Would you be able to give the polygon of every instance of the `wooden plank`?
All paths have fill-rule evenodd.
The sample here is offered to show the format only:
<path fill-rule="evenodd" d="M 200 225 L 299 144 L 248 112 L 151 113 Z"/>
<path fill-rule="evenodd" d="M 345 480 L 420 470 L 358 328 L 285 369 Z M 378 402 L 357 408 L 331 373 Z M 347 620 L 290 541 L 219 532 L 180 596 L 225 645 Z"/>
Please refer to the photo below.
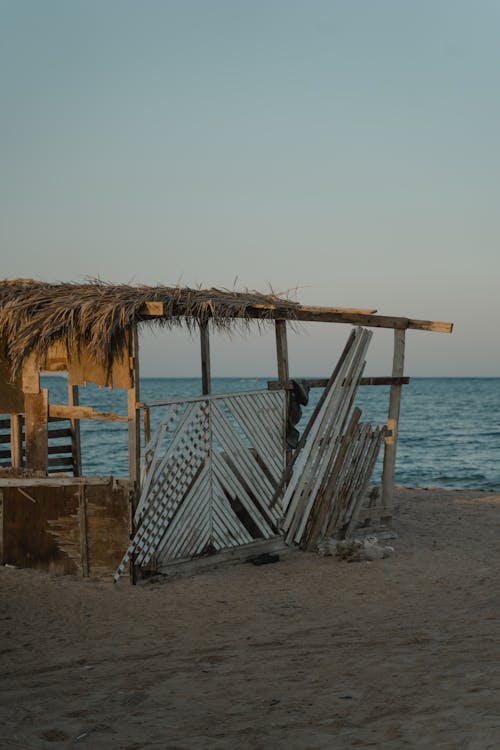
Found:
<path fill-rule="evenodd" d="M 89 577 L 89 561 L 88 538 L 87 511 L 87 507 L 85 485 L 80 485 L 78 489 L 78 510 L 80 537 L 80 558 L 81 572 L 83 577 Z"/>
<path fill-rule="evenodd" d="M 108 478 L 108 481 L 99 485 L 85 484 L 89 573 L 92 577 L 99 576 L 111 578 L 118 565 L 129 542 L 130 528 L 130 495 L 131 485 L 129 480 Z"/>
<path fill-rule="evenodd" d="M 41 389 L 39 393 L 27 393 L 25 396 L 25 406 L 26 410 L 25 419 L 25 435 L 26 467 L 29 469 L 46 473 L 48 468 L 48 389 Z"/>
<path fill-rule="evenodd" d="M 51 429 L 51 423 L 49 419 L 49 427 L 48 434 L 49 440 L 56 439 L 67 438 L 71 438 L 72 434 L 71 428 Z"/>
<path fill-rule="evenodd" d="M 399 420 L 402 387 L 398 385 L 392 385 L 390 391 L 387 425 L 388 434 L 385 438 L 382 479 L 382 504 L 388 506 L 393 504 L 393 490 Z M 393 377 L 402 377 L 404 370 L 405 346 L 405 331 L 394 331 L 393 372 Z"/>
<path fill-rule="evenodd" d="M 397 316 L 377 315 L 362 313 L 340 312 L 330 312 L 328 308 L 309 308 L 305 306 L 299 306 L 290 311 L 275 310 L 274 314 L 254 308 L 246 308 L 245 312 L 236 315 L 233 317 L 244 317 L 258 319 L 265 319 L 282 318 L 292 321 L 342 323 L 371 328 L 383 328 L 404 330 L 409 329 L 445 333 L 451 333 L 453 329 L 453 324 L 448 322 L 412 319 Z"/>
<path fill-rule="evenodd" d="M 10 435 L 11 451 L 11 463 L 12 467 L 20 468 L 22 466 L 23 458 L 23 418 L 21 414 L 12 414 L 10 420 L 10 429 L 11 437 Z"/>
<path fill-rule="evenodd" d="M 346 359 L 354 344 L 356 335 L 354 329 L 350 334 L 339 359 L 337 362 L 324 390 L 320 396 L 301 436 L 292 458 L 286 469 L 271 501 L 270 505 L 271 509 L 281 496 L 286 485 L 288 484 L 293 472 L 295 464 L 300 455 L 302 450 L 308 439 L 309 434 L 313 428 L 327 398 L 331 389 L 344 365 Z"/>
<path fill-rule="evenodd" d="M 159 301 L 149 301 L 144 303 L 144 309 L 139 313 L 143 316 L 159 317 L 163 316 L 164 312 L 164 307 L 163 302 Z"/>
<path fill-rule="evenodd" d="M 339 373 L 338 381 L 332 389 L 333 398 L 326 402 L 323 417 L 320 416 L 315 434 L 308 447 L 305 462 L 300 468 L 295 489 L 292 484 L 287 489 L 290 501 L 283 527 L 287 530 L 286 541 L 293 540 L 300 543 L 316 494 L 322 484 L 324 475 L 333 459 L 351 403 L 365 364 L 364 359 L 372 334 L 365 329 L 357 329 L 357 338 L 351 356 L 346 362 L 346 371 Z"/>
<path fill-rule="evenodd" d="M 81 476 L 82 472 L 81 451 L 80 420 L 73 418 L 70 422 L 71 445 L 73 462 L 73 476 Z M 73 407 L 79 405 L 79 390 L 78 385 L 74 385 L 68 384 L 68 405 Z"/>
<path fill-rule="evenodd" d="M 78 507 L 77 487 L 64 485 L 56 486 L 42 485 L 31 480 L 24 479 L 20 486 L 5 486 L 2 481 L 2 491 L 4 498 L 4 527 L 3 531 L 4 549 L 3 562 L 25 568 L 35 568 L 48 570 L 55 573 L 78 574 L 80 552 L 78 523 L 77 521 Z"/>
<path fill-rule="evenodd" d="M 73 461 L 71 456 L 66 457 L 61 457 L 49 458 L 48 463 L 48 469 L 53 470 L 57 467 L 59 469 L 65 469 L 67 474 L 67 468 L 73 466 Z"/>
<path fill-rule="evenodd" d="M 48 445 L 48 455 L 56 456 L 56 455 L 72 457 L 72 448 L 70 444 L 65 445 L 61 444 L 62 445 Z"/>
<path fill-rule="evenodd" d="M 325 524 L 325 518 L 331 516 L 333 510 L 332 505 L 332 501 L 335 497 L 334 488 L 345 460 L 352 437 L 358 425 L 361 415 L 361 411 L 357 406 L 353 411 L 346 431 L 343 437 L 341 444 L 331 471 L 328 475 L 323 487 L 319 490 L 306 531 L 306 536 L 307 548 L 310 549 L 316 545 L 321 531 Z"/>
<path fill-rule="evenodd" d="M 91 407 L 85 406 L 75 406 L 54 404 L 50 404 L 49 409 L 49 416 L 52 418 L 73 420 L 86 419 L 127 422 L 129 417 L 110 412 L 105 413 L 97 412 Z"/>
<path fill-rule="evenodd" d="M 240 313 L 235 313 L 234 317 L 274 320 L 278 319 L 292 321 L 346 323 L 357 326 L 405 330 L 410 329 L 434 332 L 451 333 L 453 329 L 453 324 L 449 322 L 405 318 L 400 316 L 376 315 L 374 308 L 361 309 L 357 308 L 324 307 L 301 305 L 296 306 L 292 310 L 281 308 L 277 305 L 256 305 L 246 308 Z M 140 317 L 161 317 L 164 313 L 162 303 L 154 302 L 146 302 Z"/>
<path fill-rule="evenodd" d="M 408 385 L 411 379 L 407 376 L 395 378 L 390 376 L 372 376 L 368 377 L 362 377 L 359 386 L 376 386 L 399 385 Z M 328 382 L 327 378 L 302 378 L 300 381 L 310 388 L 325 388 Z M 293 389 L 293 384 L 290 380 L 283 385 L 277 381 L 267 381 L 267 386 L 268 390 L 273 391 L 283 389 L 288 391 Z"/>
<path fill-rule="evenodd" d="M 35 355 L 31 354 L 24 362 L 22 370 L 22 389 L 25 394 L 38 394 L 40 390 L 39 372 Z"/>
<path fill-rule="evenodd" d="M 286 546 L 281 536 L 276 536 L 269 539 L 259 540 L 211 555 L 195 559 L 181 559 L 162 564 L 158 568 L 158 572 L 170 579 L 198 574 L 221 567 L 248 562 L 255 558 L 267 553 L 279 554 L 280 559 L 294 553 L 291 548 Z"/>
<path fill-rule="evenodd" d="M 82 478 L 64 477 L 57 478 L 51 477 L 35 477 L 13 478 L 4 478 L 0 477 L 0 487 L 23 487 L 27 486 L 38 487 L 47 487 L 52 488 L 62 486 L 78 486 L 83 483 L 87 485 L 93 485 L 97 486 L 109 482 L 109 477 L 86 477 Z M 118 480 L 121 481 L 128 481 L 126 480 Z"/>
<path fill-rule="evenodd" d="M 6 562 L 4 554 L 4 499 L 3 492 L 0 488 L 0 563 L 2 566 Z"/>
<path fill-rule="evenodd" d="M 129 478 L 134 487 L 134 493 L 132 498 L 133 512 L 139 500 L 140 488 L 140 466 L 141 458 L 140 435 L 140 411 L 138 404 L 140 397 L 139 349 L 137 323 L 129 328 L 129 357 L 131 372 L 131 386 L 128 390 L 127 402 L 128 412 L 128 433 L 129 455 Z"/>
<path fill-rule="evenodd" d="M 200 336 L 201 358 L 202 390 L 202 394 L 211 394 L 211 372 L 210 349 L 210 342 L 208 322 L 200 323 Z"/>
<path fill-rule="evenodd" d="M 303 532 L 314 496 L 311 492 L 317 492 L 321 482 L 319 478 L 324 458 L 331 443 L 333 449 L 340 436 L 343 424 L 364 366 L 364 357 L 372 334 L 365 329 L 355 329 L 353 346 L 349 350 L 341 366 L 337 371 L 337 376 L 330 389 L 301 455 L 297 464 L 297 469 L 288 486 L 283 500 L 284 506 L 287 510 L 283 526 L 287 533 L 286 539 L 298 539 Z"/>
<path fill-rule="evenodd" d="M 276 350 L 277 358 L 278 384 L 286 384 L 289 380 L 289 367 L 288 354 L 287 331 L 286 320 L 276 320 L 275 323 Z"/>

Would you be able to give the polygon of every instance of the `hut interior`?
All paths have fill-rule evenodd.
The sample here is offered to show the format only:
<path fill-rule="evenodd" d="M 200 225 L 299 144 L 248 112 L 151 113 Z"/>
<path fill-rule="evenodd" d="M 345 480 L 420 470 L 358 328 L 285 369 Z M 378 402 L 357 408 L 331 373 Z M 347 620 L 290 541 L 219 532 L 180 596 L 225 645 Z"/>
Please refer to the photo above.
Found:
<path fill-rule="evenodd" d="M 327 536 L 347 537 L 371 522 L 390 526 L 401 392 L 408 379 L 404 374 L 405 334 L 408 329 L 450 333 L 453 324 L 376 314 L 376 310 L 305 306 L 275 294 L 159 286 L 112 285 L 96 281 L 83 284 L 51 283 L 19 279 L 0 281 L 0 562 L 86 576 L 132 573 L 192 569 L 193 561 L 244 558 L 288 544 L 313 549 Z M 142 326 L 185 327 L 191 334 L 200 331 L 201 394 L 194 398 L 141 401 L 139 370 L 139 332 Z M 210 330 L 252 329 L 265 323 L 275 328 L 277 379 L 268 383 L 268 390 L 222 395 L 211 393 Z M 354 327 L 332 375 L 324 380 L 291 380 L 286 329 L 300 322 L 342 323 Z M 82 476 L 81 421 L 126 422 L 128 434 L 128 477 Z M 393 329 L 394 343 L 391 374 L 382 378 L 363 377 L 365 356 L 374 329 Z M 353 399 L 359 385 L 389 385 L 388 413 L 385 425 L 363 425 Z M 80 404 L 80 389 L 89 383 L 126 391 L 126 415 Z M 311 386 L 323 391 L 302 436 L 295 433 L 294 412 Z M 48 389 L 40 384 L 40 373 L 64 373 L 68 379 L 66 403 L 52 403 Z M 383 470 L 380 492 L 367 492 L 374 463 L 383 445 Z M 162 414 L 153 432 L 151 414 L 161 408 Z"/>

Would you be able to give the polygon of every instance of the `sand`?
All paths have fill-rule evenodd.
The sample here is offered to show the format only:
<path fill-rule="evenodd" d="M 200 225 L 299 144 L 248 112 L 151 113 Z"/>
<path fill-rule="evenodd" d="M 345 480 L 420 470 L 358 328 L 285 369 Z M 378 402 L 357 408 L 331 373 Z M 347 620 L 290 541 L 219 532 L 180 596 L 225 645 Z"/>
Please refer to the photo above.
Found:
<path fill-rule="evenodd" d="M 246 564 L 162 584 L 136 586 L 53 576 L 37 571 L 0 568 L 0 748 L 27 750 L 33 748 L 223 750 L 270 748 L 301 750 L 356 748 L 438 748 L 484 750 L 500 748 L 500 495 L 486 492 L 397 489 L 400 512 L 395 524 L 394 556 L 380 561 L 351 563 L 298 551 L 278 563 L 258 567 Z"/>

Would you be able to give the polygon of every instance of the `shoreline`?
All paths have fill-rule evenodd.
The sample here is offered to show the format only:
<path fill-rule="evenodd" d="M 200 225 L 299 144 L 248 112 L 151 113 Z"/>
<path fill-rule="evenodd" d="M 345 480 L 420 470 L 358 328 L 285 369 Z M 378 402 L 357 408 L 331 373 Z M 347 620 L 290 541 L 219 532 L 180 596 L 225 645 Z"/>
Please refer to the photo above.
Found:
<path fill-rule="evenodd" d="M 500 553 L 500 493 L 494 491 L 396 487 L 395 555 L 379 561 L 350 563 L 299 551 L 270 566 L 239 565 L 165 583 L 140 586 L 53 576 L 38 571 L 0 568 L 0 630 L 2 658 L 0 717 L 5 748 L 40 748 L 220 750 L 271 748 L 298 750 L 376 747 L 392 750 L 435 747 L 485 750 L 500 746 L 500 592 L 497 584 Z"/>

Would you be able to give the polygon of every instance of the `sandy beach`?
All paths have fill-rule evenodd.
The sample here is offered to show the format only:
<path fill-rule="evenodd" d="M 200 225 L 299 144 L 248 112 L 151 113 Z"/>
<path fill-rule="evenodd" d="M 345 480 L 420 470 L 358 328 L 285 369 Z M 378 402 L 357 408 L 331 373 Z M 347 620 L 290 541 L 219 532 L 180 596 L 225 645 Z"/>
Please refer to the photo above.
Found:
<path fill-rule="evenodd" d="M 350 563 L 299 551 L 275 564 L 262 566 L 243 564 L 184 579 L 132 587 L 125 580 L 116 587 L 109 581 L 56 577 L 36 571 L 0 567 L 0 630 L 1 640 L 0 747 L 7 749 L 80 748 L 84 750 L 139 750 L 146 748 L 181 750 L 284 748 L 291 750 L 362 748 L 446 748 L 450 750 L 495 750 L 500 747 L 500 494 L 484 492 L 398 489 L 396 498 L 401 508 L 395 522 L 394 556 L 379 561 Z"/>

